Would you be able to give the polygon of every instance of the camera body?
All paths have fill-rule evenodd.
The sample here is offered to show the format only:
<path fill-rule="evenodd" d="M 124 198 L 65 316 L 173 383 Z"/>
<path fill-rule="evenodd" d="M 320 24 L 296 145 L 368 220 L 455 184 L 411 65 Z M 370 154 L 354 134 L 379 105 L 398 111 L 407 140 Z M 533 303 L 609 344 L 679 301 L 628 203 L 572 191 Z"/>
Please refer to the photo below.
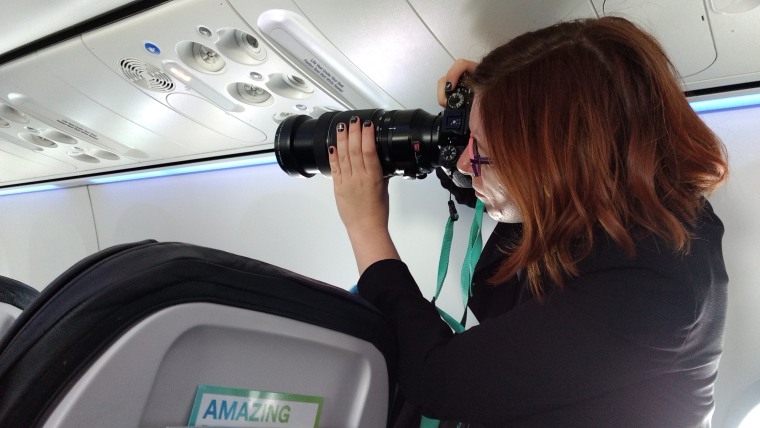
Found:
<path fill-rule="evenodd" d="M 375 142 L 384 177 L 400 175 L 409 178 L 424 178 L 438 166 L 450 171 L 456 169 L 456 163 L 469 141 L 469 114 L 473 99 L 473 92 L 465 85 L 461 83 L 447 94 L 447 105 L 441 114 L 433 115 L 420 109 L 387 111 L 380 109 L 356 110 L 325 113 L 315 119 L 305 115 L 290 116 L 279 125 L 275 135 L 274 149 L 278 163 L 285 172 L 292 176 L 311 177 L 318 172 L 324 175 L 330 175 L 328 148 L 335 145 L 337 140 L 336 127 L 338 123 L 348 123 L 352 116 L 358 116 L 362 121 L 370 119 L 375 127 Z"/>
<path fill-rule="evenodd" d="M 439 151 L 439 156 L 438 165 L 447 170 L 455 170 L 457 160 L 466 147 L 469 142 L 470 133 L 469 128 L 469 116 L 474 96 L 472 90 L 464 84 L 460 83 L 452 91 L 447 94 L 447 106 L 441 114 L 442 116 L 438 139 Z M 463 75 L 462 81 L 466 80 Z"/>

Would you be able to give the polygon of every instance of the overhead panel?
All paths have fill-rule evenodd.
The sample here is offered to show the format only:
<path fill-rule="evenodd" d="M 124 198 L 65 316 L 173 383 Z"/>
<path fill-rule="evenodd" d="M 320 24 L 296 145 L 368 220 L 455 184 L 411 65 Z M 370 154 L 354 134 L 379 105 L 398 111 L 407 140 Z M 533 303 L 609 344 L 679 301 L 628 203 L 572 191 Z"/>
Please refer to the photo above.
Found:
<path fill-rule="evenodd" d="M 260 16 L 274 9 L 300 13 L 290 0 L 253 2 L 244 18 L 225 1 L 184 0 L 171 2 L 50 47 L 5 65 L 0 70 L 0 148 L 3 152 L 3 160 L 20 159 L 17 163 L 30 163 L 47 167 L 7 168 L 0 176 L 0 186 L 18 183 L 55 180 L 145 166 L 254 152 L 271 149 L 276 128 L 285 117 L 295 114 L 319 115 L 323 112 L 353 107 L 335 89 L 304 73 L 302 68 L 282 56 L 250 22 L 256 23 Z M 27 121 L 16 121 L 13 112 Z"/>
<path fill-rule="evenodd" d="M 682 78 L 692 76 L 705 70 L 713 64 L 717 56 L 710 28 L 707 11 L 702 1 L 688 0 L 674 0 L 654 2 L 650 0 L 592 0 L 602 16 L 623 16 L 638 24 L 654 35 L 663 46 Z"/>
<path fill-rule="evenodd" d="M 708 89 L 712 92 L 725 92 L 737 89 L 736 85 L 757 87 L 760 76 L 760 2 L 755 0 L 732 1 L 728 0 L 681 0 L 659 1 L 633 0 L 591 0 L 603 15 L 622 15 L 641 25 L 653 33 L 663 45 L 681 76 L 688 91 L 698 91 Z"/>
<path fill-rule="evenodd" d="M 479 0 L 408 0 L 420 18 L 449 52 L 456 58 L 465 58 L 477 61 L 493 49 L 521 34 L 548 26 L 560 21 L 596 16 L 594 9 L 588 0 L 569 0 L 565 1 L 547 0 L 512 0 L 508 2 L 486 2 Z"/>
<path fill-rule="evenodd" d="M 89 118 L 98 118 L 98 112 L 109 115 L 107 111 L 83 98 L 64 83 L 43 69 L 27 65 L 33 58 L 29 58 L 5 67 L 0 74 L 0 118 L 0 149 L 16 157 L 15 170 L 18 164 L 30 163 L 36 165 L 17 170 L 18 174 L 6 174 L 12 168 L 4 166 L 0 178 L 4 182 L 22 179 L 52 177 L 131 164 L 147 157 L 146 153 L 111 139 L 83 123 L 73 119 L 71 113 L 77 109 L 69 107 L 75 104 L 84 108 L 91 107 L 84 119 L 86 124 Z"/>
<path fill-rule="evenodd" d="M 0 39 L 0 53 L 3 53 L 51 34 L 129 3 L 134 0 L 71 0 L 61 1 L 39 0 L 2 0 L 3 7 L 0 16 L 0 28 L 6 29 Z"/>
<path fill-rule="evenodd" d="M 325 1 L 297 0 L 297 5 L 304 14 L 347 59 L 405 108 L 422 108 L 434 113 L 442 108 L 437 104 L 436 81 L 451 65 L 454 59 L 420 18 L 407 1 L 403 0 L 360 2 L 348 0 L 329 0 Z M 242 0 L 231 0 L 239 8 L 244 8 L 246 4 L 256 3 Z"/>
<path fill-rule="evenodd" d="M 225 2 L 212 2 L 201 0 L 182 0 L 169 3 L 152 11 L 83 36 L 84 45 L 114 73 L 142 92 L 142 96 L 156 101 L 187 119 L 225 138 L 250 148 L 271 146 L 275 129 L 284 117 L 294 114 L 308 114 L 345 107 L 274 52 L 269 44 Z M 132 101 L 126 105 L 117 105 L 120 98 L 103 87 L 93 98 L 109 104 L 110 109 L 131 118 L 143 103 Z M 178 140 L 198 139 L 198 134 L 173 126 L 166 126 L 160 133 Z M 160 83 L 167 80 L 174 83 L 173 89 L 167 91 Z M 146 84 L 135 78 L 133 74 L 144 75 Z"/>
<path fill-rule="evenodd" d="M 742 84 L 749 82 L 755 82 L 756 89 L 760 84 L 760 60 L 760 1 L 754 0 L 732 1 L 728 0 L 707 0 L 710 17 L 709 21 L 717 55 L 716 61 L 707 69 L 686 79 L 689 89 L 696 90 Z"/>

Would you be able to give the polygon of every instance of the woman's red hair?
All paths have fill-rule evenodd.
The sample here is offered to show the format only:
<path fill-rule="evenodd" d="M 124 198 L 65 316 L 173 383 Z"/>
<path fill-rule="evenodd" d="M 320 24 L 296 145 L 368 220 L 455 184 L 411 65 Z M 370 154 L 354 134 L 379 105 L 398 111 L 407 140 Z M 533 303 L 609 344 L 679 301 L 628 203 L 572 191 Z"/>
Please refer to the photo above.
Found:
<path fill-rule="evenodd" d="M 657 40 L 622 18 L 603 18 L 566 22 L 520 36 L 486 55 L 469 81 L 477 93 L 484 134 L 494 163 L 491 167 L 517 204 L 524 218 L 522 241 L 514 248 L 504 249 L 509 255 L 492 280 L 499 283 L 526 266 L 533 293 L 541 297 L 546 275 L 557 285 L 578 274 L 577 263 L 591 251 L 595 229 L 601 228 L 629 255 L 634 257 L 635 239 L 652 234 L 670 244 L 672 251 L 689 251 L 690 228 L 694 226 L 707 196 L 727 179 L 728 170 L 724 146 L 692 110 L 680 88 L 671 64 Z"/>

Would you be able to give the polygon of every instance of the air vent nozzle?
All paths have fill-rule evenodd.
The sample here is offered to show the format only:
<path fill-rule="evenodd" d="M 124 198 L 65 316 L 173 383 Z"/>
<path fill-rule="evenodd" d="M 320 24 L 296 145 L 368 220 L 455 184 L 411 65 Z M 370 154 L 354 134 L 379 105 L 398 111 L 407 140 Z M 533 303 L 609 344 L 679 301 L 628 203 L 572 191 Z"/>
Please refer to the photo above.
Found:
<path fill-rule="evenodd" d="M 119 63 L 122 71 L 129 81 L 141 88 L 157 92 L 170 92 L 174 90 L 175 86 L 170 76 L 163 72 L 158 68 L 152 65 L 133 58 L 123 58 Z"/>

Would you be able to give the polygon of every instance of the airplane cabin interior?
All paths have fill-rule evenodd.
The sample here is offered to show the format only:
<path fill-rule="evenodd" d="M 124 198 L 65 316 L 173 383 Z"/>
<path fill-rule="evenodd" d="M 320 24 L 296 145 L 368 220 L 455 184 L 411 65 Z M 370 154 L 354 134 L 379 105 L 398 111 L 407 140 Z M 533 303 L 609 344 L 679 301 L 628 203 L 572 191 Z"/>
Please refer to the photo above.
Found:
<path fill-rule="evenodd" d="M 0 0 L 4 30 L 0 45 L 0 425 L 52 427 L 116 426 L 173 427 L 185 426 L 392 427 L 397 373 L 395 336 L 378 310 L 351 291 L 359 280 L 351 248 L 335 206 L 325 148 L 280 144 L 288 125 L 350 110 L 373 111 L 421 110 L 435 117 L 442 109 L 436 97 L 436 83 L 458 57 L 474 61 L 518 35 L 566 20 L 621 15 L 650 32 L 661 43 L 679 76 L 685 99 L 726 147 L 731 179 L 709 199 L 725 226 L 723 253 L 729 278 L 727 317 L 711 424 L 718 428 L 760 427 L 760 201 L 760 0 L 159 0 Z M 396 170 L 390 181 L 390 228 L 395 244 L 428 301 L 435 295 L 440 246 L 451 197 L 431 171 Z M 458 283 L 474 212 L 462 206 L 451 239 L 451 266 L 435 304 L 459 318 L 466 313 Z M 287 168 L 286 156 L 321 158 L 322 165 Z M 483 237 L 496 228 L 496 220 L 483 218 Z"/>

